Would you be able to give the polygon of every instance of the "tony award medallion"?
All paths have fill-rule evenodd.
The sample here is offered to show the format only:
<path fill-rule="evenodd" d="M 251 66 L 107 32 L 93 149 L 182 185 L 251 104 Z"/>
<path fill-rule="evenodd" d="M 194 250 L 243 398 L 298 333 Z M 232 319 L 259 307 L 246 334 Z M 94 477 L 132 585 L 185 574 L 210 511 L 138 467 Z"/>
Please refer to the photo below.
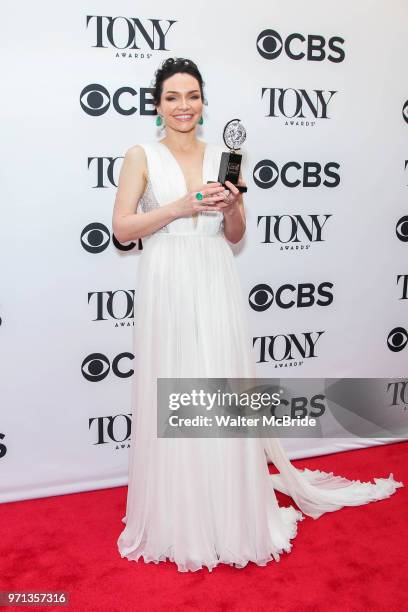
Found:
<path fill-rule="evenodd" d="M 238 151 L 246 139 L 246 131 L 240 119 L 233 119 L 227 123 L 224 129 L 223 136 L 224 142 L 231 152 L 223 152 L 221 158 L 218 181 L 225 186 L 225 181 L 229 181 L 235 185 L 241 193 L 247 192 L 247 187 L 238 185 L 242 156 Z"/>

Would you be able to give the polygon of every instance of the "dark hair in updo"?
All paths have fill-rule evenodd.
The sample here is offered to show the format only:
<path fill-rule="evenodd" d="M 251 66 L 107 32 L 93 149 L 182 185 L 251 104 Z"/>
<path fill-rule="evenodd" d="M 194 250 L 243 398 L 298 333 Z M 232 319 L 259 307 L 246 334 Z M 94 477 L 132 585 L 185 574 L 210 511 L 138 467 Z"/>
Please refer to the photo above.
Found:
<path fill-rule="evenodd" d="M 206 104 L 204 97 L 203 90 L 204 82 L 197 66 L 192 60 L 177 57 L 175 58 L 167 58 L 155 72 L 155 78 L 153 86 L 153 102 L 156 107 L 160 104 L 161 97 L 163 89 L 163 81 L 177 73 L 187 73 L 196 78 L 199 84 L 202 101 Z"/>

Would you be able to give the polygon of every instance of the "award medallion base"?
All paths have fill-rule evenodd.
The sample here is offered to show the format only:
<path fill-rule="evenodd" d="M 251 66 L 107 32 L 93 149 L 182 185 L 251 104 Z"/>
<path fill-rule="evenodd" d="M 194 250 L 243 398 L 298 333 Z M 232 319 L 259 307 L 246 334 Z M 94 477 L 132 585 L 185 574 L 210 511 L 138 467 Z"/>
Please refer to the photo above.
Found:
<path fill-rule="evenodd" d="M 221 158 L 218 180 L 227 190 L 229 188 L 225 185 L 225 181 L 229 181 L 235 185 L 241 193 L 247 192 L 247 187 L 245 186 L 238 185 L 240 171 L 242 158 L 242 155 L 234 152 L 223 152 Z M 216 181 L 208 181 L 212 183 Z"/>

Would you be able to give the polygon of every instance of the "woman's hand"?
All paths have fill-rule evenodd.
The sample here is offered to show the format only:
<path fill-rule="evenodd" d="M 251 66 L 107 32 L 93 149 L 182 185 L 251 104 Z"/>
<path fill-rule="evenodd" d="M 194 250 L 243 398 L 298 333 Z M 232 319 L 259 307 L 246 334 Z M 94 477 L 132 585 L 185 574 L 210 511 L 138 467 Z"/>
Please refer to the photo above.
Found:
<path fill-rule="evenodd" d="M 223 194 L 223 198 L 222 202 L 218 205 L 221 212 L 228 215 L 234 212 L 238 204 L 241 200 L 242 195 L 237 187 L 230 181 L 226 181 L 225 184 L 228 189 L 224 190 Z M 243 186 L 247 186 L 242 181 L 238 181 L 238 185 Z"/>
<path fill-rule="evenodd" d="M 218 204 L 225 201 L 224 188 L 221 183 L 217 182 L 209 184 L 205 184 L 199 189 L 187 193 L 181 198 L 177 200 L 172 205 L 175 217 L 188 217 L 195 213 L 207 210 L 211 211 L 220 210 Z M 200 191 L 203 196 L 202 200 L 198 200 L 196 196 Z"/>

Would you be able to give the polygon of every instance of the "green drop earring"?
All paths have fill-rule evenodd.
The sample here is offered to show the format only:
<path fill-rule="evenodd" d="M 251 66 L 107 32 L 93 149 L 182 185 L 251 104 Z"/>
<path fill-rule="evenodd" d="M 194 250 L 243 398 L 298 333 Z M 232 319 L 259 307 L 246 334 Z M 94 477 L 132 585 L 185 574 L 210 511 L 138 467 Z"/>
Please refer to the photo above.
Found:
<path fill-rule="evenodd" d="M 161 126 L 163 122 L 162 119 L 161 115 L 157 115 L 156 120 L 156 124 L 157 126 Z"/>
<path fill-rule="evenodd" d="M 201 114 L 199 121 L 198 122 L 199 125 L 203 125 L 204 121 L 203 122 L 203 118 Z"/>

